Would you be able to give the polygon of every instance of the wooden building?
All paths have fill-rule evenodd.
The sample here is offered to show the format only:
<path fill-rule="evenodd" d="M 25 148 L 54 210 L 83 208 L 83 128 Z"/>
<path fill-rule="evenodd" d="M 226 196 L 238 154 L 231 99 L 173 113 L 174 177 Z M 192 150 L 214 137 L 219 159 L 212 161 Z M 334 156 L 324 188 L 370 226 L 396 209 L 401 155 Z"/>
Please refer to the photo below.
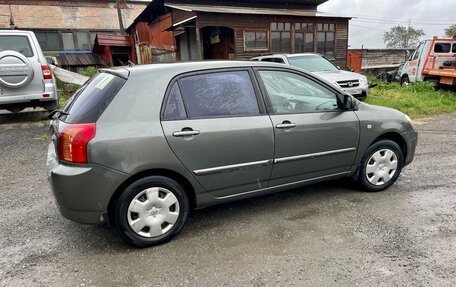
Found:
<path fill-rule="evenodd" d="M 347 67 L 348 31 L 350 18 L 324 14 L 317 11 L 317 6 L 329 0 L 285 0 L 281 1 L 263 0 L 153 0 L 148 6 L 134 21 L 128 30 L 133 37 L 137 45 L 147 45 L 152 48 L 175 53 L 175 60 L 230 59 L 247 59 L 265 53 L 289 53 L 318 52 L 333 60 L 336 64 L 342 67 Z M 141 57 L 144 53 L 138 53 Z"/>

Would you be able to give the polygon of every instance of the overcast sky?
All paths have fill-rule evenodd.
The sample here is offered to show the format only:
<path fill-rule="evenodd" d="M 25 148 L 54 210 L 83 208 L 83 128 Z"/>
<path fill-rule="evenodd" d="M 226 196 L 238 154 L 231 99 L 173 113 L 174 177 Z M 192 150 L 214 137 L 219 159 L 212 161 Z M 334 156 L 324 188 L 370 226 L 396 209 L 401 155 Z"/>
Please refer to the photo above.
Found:
<path fill-rule="evenodd" d="M 444 29 L 452 24 L 456 24 L 456 0 L 331 0 L 319 6 L 318 11 L 332 13 L 344 16 L 352 16 L 353 18 L 350 22 L 350 32 L 349 43 L 352 48 L 360 48 L 363 44 L 365 48 L 384 48 L 383 37 L 384 32 L 389 30 L 392 27 L 399 24 L 407 27 L 409 19 L 414 28 L 422 28 L 426 34 L 426 38 L 444 34 Z"/>

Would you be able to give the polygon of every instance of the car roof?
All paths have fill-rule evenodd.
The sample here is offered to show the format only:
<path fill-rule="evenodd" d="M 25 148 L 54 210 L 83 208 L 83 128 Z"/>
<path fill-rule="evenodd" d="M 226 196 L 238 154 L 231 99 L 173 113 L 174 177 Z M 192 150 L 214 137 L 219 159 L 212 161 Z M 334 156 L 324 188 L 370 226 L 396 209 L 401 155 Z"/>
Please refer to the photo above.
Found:
<path fill-rule="evenodd" d="M 293 54 L 281 53 L 262 55 L 251 58 L 252 59 L 272 58 L 277 57 L 285 57 L 289 58 L 307 56 L 322 56 L 321 54 L 317 53 L 312 53 L 308 52 L 310 53 L 301 53 Z"/>
<path fill-rule="evenodd" d="M 32 31 L 20 30 L 11 30 L 3 29 L 5 30 L 0 30 L 0 34 L 30 34 L 34 33 Z"/>
<path fill-rule="evenodd" d="M 154 64 L 141 65 L 129 66 L 118 68 L 117 73 L 122 73 L 118 69 L 125 69 L 130 72 L 131 75 L 138 73 L 156 73 L 172 75 L 176 75 L 188 72 L 192 72 L 216 69 L 229 68 L 237 68 L 260 67 L 273 67 L 277 68 L 279 66 L 275 63 L 262 62 L 244 61 L 197 61 L 195 62 L 180 62 L 176 63 Z M 290 69 L 297 70 L 301 72 L 303 71 L 290 66 L 281 66 L 279 67 Z M 105 69 L 108 71 L 116 72 L 116 69 Z"/>

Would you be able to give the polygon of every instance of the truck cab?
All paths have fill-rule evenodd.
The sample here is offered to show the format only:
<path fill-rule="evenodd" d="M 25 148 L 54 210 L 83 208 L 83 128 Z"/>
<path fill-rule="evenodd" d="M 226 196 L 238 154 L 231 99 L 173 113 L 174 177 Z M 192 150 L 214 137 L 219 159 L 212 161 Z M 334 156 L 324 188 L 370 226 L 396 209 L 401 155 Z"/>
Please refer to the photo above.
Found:
<path fill-rule="evenodd" d="M 408 58 L 401 71 L 401 84 L 406 84 L 423 81 L 429 81 L 434 83 L 437 85 L 445 85 L 456 86 L 456 35 L 452 38 L 442 38 L 436 37 L 421 42 L 415 50 Z"/>

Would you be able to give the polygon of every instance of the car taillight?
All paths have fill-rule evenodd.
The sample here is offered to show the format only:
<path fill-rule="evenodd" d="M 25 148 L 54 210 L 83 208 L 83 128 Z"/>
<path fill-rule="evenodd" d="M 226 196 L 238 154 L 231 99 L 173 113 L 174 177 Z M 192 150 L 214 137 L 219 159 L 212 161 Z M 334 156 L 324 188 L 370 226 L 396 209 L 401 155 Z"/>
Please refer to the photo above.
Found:
<path fill-rule="evenodd" d="M 69 162 L 78 163 L 88 163 L 87 150 L 87 145 L 95 136 L 96 131 L 96 127 L 95 123 L 88 123 L 86 124 L 72 124 L 65 128 L 61 133 L 59 137 L 59 155 L 61 160 Z"/>
<path fill-rule="evenodd" d="M 45 65 L 41 66 L 41 67 L 43 75 L 43 78 L 46 80 L 52 79 L 52 75 L 50 67 L 46 65 Z"/>

